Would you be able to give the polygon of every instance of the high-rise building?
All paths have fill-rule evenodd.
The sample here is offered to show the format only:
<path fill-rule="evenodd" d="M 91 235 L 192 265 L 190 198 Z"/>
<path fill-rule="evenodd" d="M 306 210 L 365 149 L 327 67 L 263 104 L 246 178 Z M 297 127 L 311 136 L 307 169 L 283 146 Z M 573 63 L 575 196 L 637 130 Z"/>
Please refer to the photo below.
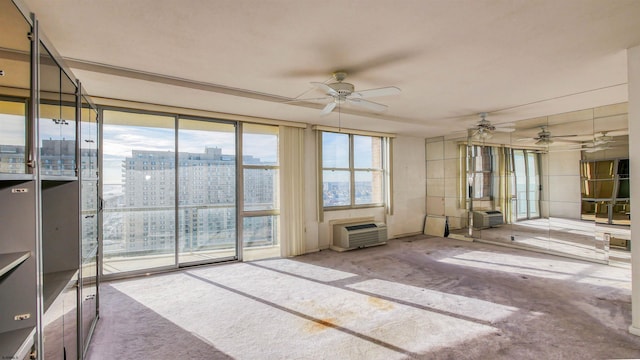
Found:
<path fill-rule="evenodd" d="M 180 251 L 190 251 L 223 248 L 234 245 L 236 236 L 236 155 L 223 154 L 221 148 L 205 148 L 204 153 L 179 152 L 177 165 L 175 152 L 140 150 L 133 150 L 131 156 L 123 159 L 123 198 L 120 206 L 129 209 L 124 213 L 122 240 L 128 254 L 142 253 L 152 251 L 156 253 L 160 251 L 173 252 L 176 235 L 178 236 Z M 273 176 L 249 172 L 245 174 L 244 202 L 249 205 L 272 202 L 274 181 Z M 261 164 L 260 159 L 249 156 L 244 158 L 244 163 Z M 174 210 L 177 190 L 178 206 L 178 226 L 176 234 L 176 218 Z M 178 175 L 178 185 L 176 189 L 176 168 Z"/>

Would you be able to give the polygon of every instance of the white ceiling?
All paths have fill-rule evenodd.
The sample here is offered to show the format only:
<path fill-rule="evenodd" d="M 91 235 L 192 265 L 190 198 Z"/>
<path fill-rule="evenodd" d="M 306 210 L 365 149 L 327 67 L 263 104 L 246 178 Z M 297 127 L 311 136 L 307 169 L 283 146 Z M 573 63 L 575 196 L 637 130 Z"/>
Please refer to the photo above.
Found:
<path fill-rule="evenodd" d="M 344 70 L 357 90 L 394 85 L 402 89 L 401 95 L 371 99 L 390 106 L 384 114 L 372 114 L 357 108 L 342 107 L 341 127 L 381 131 L 425 137 L 442 135 L 474 125 L 478 112 L 489 112 L 488 119 L 497 124 L 627 101 L 627 48 L 640 45 L 640 0 L 321 0 L 107 0 L 22 0 L 31 11 L 35 12 L 45 33 L 62 56 L 70 60 L 71 69 L 91 95 L 252 116 L 338 126 L 338 112 L 323 117 L 319 115 L 322 104 L 312 107 L 282 102 L 297 97 L 316 97 L 320 95 L 309 83 L 329 80 L 333 71 Z"/>

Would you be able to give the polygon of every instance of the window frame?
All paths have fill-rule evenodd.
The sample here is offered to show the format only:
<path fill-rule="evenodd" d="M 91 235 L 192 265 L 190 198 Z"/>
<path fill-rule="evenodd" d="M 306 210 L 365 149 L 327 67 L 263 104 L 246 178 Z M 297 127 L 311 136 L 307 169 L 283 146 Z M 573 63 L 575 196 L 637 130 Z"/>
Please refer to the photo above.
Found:
<path fill-rule="evenodd" d="M 472 185 L 473 189 L 469 194 L 469 197 L 475 201 L 491 201 L 494 197 L 494 185 L 493 187 L 494 179 L 493 180 L 494 172 L 494 152 L 492 146 L 476 145 L 472 145 L 471 150 L 470 148 L 473 168 L 469 170 L 469 174 L 473 177 L 474 181 Z M 484 180 L 488 179 L 489 185 L 483 184 L 481 197 L 477 197 L 475 195 L 477 190 L 476 183 L 479 176 Z M 481 162 L 483 166 L 481 169 L 477 169 L 477 161 L 478 153 L 482 159 Z M 489 157 L 487 164 L 490 165 L 488 169 L 484 168 L 485 162 L 484 157 L 488 155 Z M 489 188 L 489 193 L 485 195 L 484 189 Z M 485 154 L 485 149 L 487 149 L 488 154 Z"/>
<path fill-rule="evenodd" d="M 238 164 L 241 169 L 241 180 L 237 181 L 242 190 L 241 196 L 238 200 L 239 214 L 239 222 L 238 227 L 240 230 L 238 242 L 243 249 L 253 249 L 263 247 L 277 247 L 281 246 L 280 225 L 281 206 L 280 199 L 280 170 L 281 164 L 280 153 L 280 134 L 279 127 L 275 125 L 257 124 L 246 122 L 241 122 L 239 126 L 240 146 L 241 159 Z M 275 178 L 277 182 L 275 185 L 274 203 L 272 209 L 265 209 L 251 210 L 247 209 L 245 202 L 246 191 L 245 186 L 245 176 L 247 170 L 255 170 L 276 171 Z M 277 155 L 275 164 L 245 164 L 245 158 L 244 147 L 245 135 L 253 133 L 245 128 L 250 128 L 255 125 L 260 126 L 274 127 L 276 139 L 276 147 Z M 273 217 L 274 224 L 275 229 L 271 228 L 274 233 L 274 242 L 270 244 L 254 246 L 250 245 L 248 240 L 245 236 L 245 220 L 262 217 Z"/>
<path fill-rule="evenodd" d="M 382 207 L 386 205 L 389 164 L 385 153 L 389 146 L 388 138 L 382 135 L 364 135 L 339 131 L 319 130 L 318 143 L 318 164 L 319 194 L 318 198 L 321 203 L 321 208 L 325 211 L 371 208 Z M 349 205 L 344 205 L 328 206 L 325 204 L 324 179 L 324 171 L 345 171 L 349 173 Z M 324 144 L 323 140 L 326 133 L 344 135 L 348 136 L 348 168 L 340 167 L 324 167 Z M 380 168 L 371 167 L 369 168 L 359 168 L 355 167 L 355 143 L 354 138 L 357 136 L 379 139 L 380 143 L 379 158 Z M 380 180 L 380 202 L 375 202 L 358 204 L 356 200 L 356 172 L 378 173 Z"/>

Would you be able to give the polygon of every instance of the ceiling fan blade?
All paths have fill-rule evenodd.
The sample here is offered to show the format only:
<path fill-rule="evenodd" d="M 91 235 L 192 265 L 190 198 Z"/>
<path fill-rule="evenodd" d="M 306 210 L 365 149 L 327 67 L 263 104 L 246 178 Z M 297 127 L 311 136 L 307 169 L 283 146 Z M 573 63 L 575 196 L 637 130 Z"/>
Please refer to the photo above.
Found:
<path fill-rule="evenodd" d="M 600 137 L 593 140 L 592 143 L 593 144 L 597 146 L 598 145 L 602 145 L 611 144 L 616 142 L 616 140 L 611 140 Z"/>
<path fill-rule="evenodd" d="M 305 102 L 321 102 L 325 103 L 328 100 L 333 100 L 333 97 L 329 96 L 324 96 L 326 97 L 312 98 L 292 99 L 293 100 L 284 101 L 284 103 L 288 103 Z"/>
<path fill-rule="evenodd" d="M 396 95 L 402 91 L 398 88 L 393 86 L 389 86 L 391 87 L 387 87 L 357 91 L 354 91 L 350 96 L 361 98 L 365 98 L 385 96 Z"/>
<path fill-rule="evenodd" d="M 547 138 L 548 139 L 540 139 L 535 142 L 536 145 L 549 145 L 554 143 L 555 142 L 551 139 Z"/>
<path fill-rule="evenodd" d="M 584 148 L 581 150 L 587 153 L 593 153 L 595 152 L 607 150 L 611 149 L 611 147 L 603 147 L 598 146 L 589 148 Z"/>
<path fill-rule="evenodd" d="M 575 137 L 579 135 L 573 134 L 571 135 L 562 135 L 552 136 L 548 136 L 551 138 L 560 138 L 571 137 Z"/>
<path fill-rule="evenodd" d="M 496 127 L 494 131 L 499 132 L 513 132 L 517 130 L 515 128 L 497 127 Z"/>
<path fill-rule="evenodd" d="M 327 115 L 333 111 L 337 104 L 336 102 L 330 102 L 325 106 L 321 112 L 322 117 L 323 116 Z"/>
<path fill-rule="evenodd" d="M 312 82 L 310 83 L 323 91 L 328 94 L 334 96 L 338 96 L 339 94 L 337 91 L 327 85 L 328 84 L 317 82 Z"/>
<path fill-rule="evenodd" d="M 366 100 L 358 98 L 354 98 L 348 97 L 347 100 L 355 105 L 360 106 L 369 110 L 376 112 L 381 112 L 385 111 L 388 107 L 387 105 L 381 104 Z"/>

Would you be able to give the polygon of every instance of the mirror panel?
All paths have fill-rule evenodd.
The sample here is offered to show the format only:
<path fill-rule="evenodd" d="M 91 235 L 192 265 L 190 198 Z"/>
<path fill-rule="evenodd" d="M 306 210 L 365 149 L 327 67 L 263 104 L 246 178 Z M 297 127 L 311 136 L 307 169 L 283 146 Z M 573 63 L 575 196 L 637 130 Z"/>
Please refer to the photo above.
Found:
<path fill-rule="evenodd" d="M 549 224 L 548 220 L 549 208 L 549 177 L 548 145 L 541 134 L 548 129 L 547 117 L 519 121 L 516 125 L 515 130 L 511 133 L 508 154 L 510 162 L 511 197 L 512 207 L 509 221 L 510 225 L 510 241 L 514 246 L 529 247 L 544 250 L 549 250 Z"/>
<path fill-rule="evenodd" d="M 427 214 L 434 216 L 445 215 L 450 237 L 506 244 L 594 261 L 630 263 L 630 221 L 628 140 L 626 103 L 622 103 L 549 116 L 522 120 L 511 124 L 499 124 L 500 128 L 511 126 L 511 133 L 497 130 L 490 135 L 473 139 L 474 130 L 427 139 Z"/>
<path fill-rule="evenodd" d="M 496 131 L 489 137 L 474 139 L 468 131 L 466 138 L 451 139 L 451 147 L 458 149 L 459 162 L 457 218 L 455 210 L 446 212 L 453 234 L 491 242 L 503 243 L 597 261 L 616 261 L 629 262 L 630 220 L 628 142 L 626 103 L 519 121 L 513 124 L 514 131 L 506 134 Z M 482 223 L 481 214 L 494 211 L 501 212 L 503 223 L 495 226 Z"/>

